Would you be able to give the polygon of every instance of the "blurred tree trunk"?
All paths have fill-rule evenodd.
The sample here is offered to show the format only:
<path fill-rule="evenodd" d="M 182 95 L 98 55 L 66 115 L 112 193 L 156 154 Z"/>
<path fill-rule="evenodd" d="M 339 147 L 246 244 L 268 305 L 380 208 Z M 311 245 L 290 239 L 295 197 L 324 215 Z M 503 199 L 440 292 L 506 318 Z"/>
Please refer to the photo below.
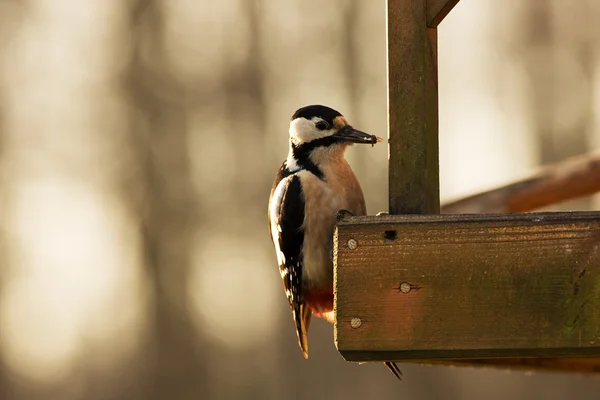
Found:
<path fill-rule="evenodd" d="M 358 0 L 350 0 L 344 3 L 339 3 L 339 7 L 345 10 L 343 30 L 341 34 L 344 41 L 340 57 L 342 61 L 341 71 L 345 76 L 345 80 L 349 97 L 347 101 L 350 106 L 348 110 L 340 111 L 347 115 L 351 123 L 359 129 L 366 130 L 360 126 L 364 126 L 365 119 L 361 112 L 360 99 L 362 88 L 364 81 L 361 77 L 360 55 L 360 51 L 357 47 L 357 36 L 363 33 L 356 28 L 359 26 L 360 14 L 359 4 Z M 357 170 L 366 170 L 367 156 L 365 151 L 358 151 L 352 153 L 352 166 Z"/>
<path fill-rule="evenodd" d="M 344 40 L 344 44 L 342 58 L 343 71 L 346 76 L 346 80 L 348 88 L 350 109 L 346 112 L 350 115 L 357 114 L 359 110 L 359 103 L 358 98 L 361 87 L 359 62 L 360 52 L 356 44 L 357 35 L 362 34 L 356 30 L 359 25 L 359 16 L 358 0 L 350 0 L 344 4 L 340 4 L 340 7 L 345 8 L 344 29 L 342 36 Z"/>
<path fill-rule="evenodd" d="M 6 251 L 5 249 L 7 245 L 5 235 L 4 226 L 0 225 L 0 291 L 5 281 L 5 277 L 7 261 L 5 258 Z M 9 383 L 6 377 L 6 368 L 3 355 L 0 351 L 0 399 L 6 399 L 10 398 L 9 391 Z M 4 140 L 4 121 L 2 109 L 5 105 L 2 101 L 0 104 L 0 165 L 3 165 L 3 156 L 5 153 Z M 6 221 L 6 210 L 4 200 L 6 197 L 6 188 L 3 184 L 7 181 L 0 178 L 0 221 Z M 0 63 L 4 58 L 4 54 L 0 53 Z M 0 91 L 0 100 L 2 97 Z"/>
<path fill-rule="evenodd" d="M 134 397 L 146 399 L 168 399 L 206 398 L 203 368 L 209 367 L 200 360 L 197 337 L 186 307 L 186 280 L 191 263 L 190 258 L 193 229 L 197 229 L 199 208 L 191 186 L 187 149 L 187 112 L 183 99 L 183 89 L 170 79 L 164 64 L 163 29 L 164 25 L 160 0 L 134 0 L 131 4 L 130 20 L 133 44 L 132 58 L 124 80 L 124 89 L 135 113 L 131 118 L 131 145 L 137 154 L 140 182 L 133 183 L 139 190 L 127 197 L 137 199 L 134 207 L 139 213 L 140 226 L 145 252 L 145 263 L 153 297 L 150 303 L 150 340 L 142 357 L 142 365 L 146 365 L 145 379 L 140 386 L 142 392 Z"/>
<path fill-rule="evenodd" d="M 208 103 L 219 97 L 224 97 L 226 110 L 224 119 L 231 115 L 232 119 L 225 122 L 233 128 L 223 133 L 231 137 L 230 143 L 238 143 L 243 145 L 232 146 L 231 150 L 235 152 L 235 160 L 247 168 L 245 173 L 236 173 L 231 183 L 231 191 L 237 194 L 232 208 L 238 210 L 241 218 L 257 214 L 254 205 L 263 201 L 265 194 L 260 190 L 262 186 L 257 184 L 257 179 L 264 178 L 270 182 L 271 177 L 260 175 L 262 164 L 258 159 L 262 151 L 261 144 L 267 146 L 269 139 L 266 127 L 267 115 L 264 92 L 263 54 L 260 35 L 260 5 L 258 0 L 245 0 L 244 4 L 243 13 L 248 24 L 249 46 L 248 55 L 243 65 L 230 71 L 217 93 L 213 93 L 203 100 Z M 262 208 L 256 220 L 261 223 L 253 226 L 263 227 L 265 215 Z M 252 201 L 238 201 L 245 196 L 251 196 Z M 230 54 L 222 54 L 226 59 Z M 237 115 L 241 118 L 234 120 Z"/>
<path fill-rule="evenodd" d="M 5 109 L 8 105 L 3 95 L 3 87 L 0 83 L 0 165 L 4 165 L 3 163 L 6 152 L 5 143 Z M 6 225 L 0 223 L 0 292 L 6 279 L 7 268 L 6 251 L 7 244 L 5 234 Z M 10 385 L 6 376 L 8 368 L 5 364 L 4 354 L 0 351 L 0 399 L 6 399 L 10 398 Z M 0 178 L 0 221 L 6 221 L 6 203 L 7 188 L 6 186 L 7 180 Z M 0 47 L 0 63 L 6 62 L 6 47 Z M 7 36 L 15 32 L 8 32 L 0 30 L 0 43 L 3 43 Z"/>
<path fill-rule="evenodd" d="M 570 13 L 564 13 L 562 7 L 571 7 L 566 4 L 550 3 L 543 0 L 534 0 L 524 3 L 525 11 L 523 21 L 525 34 L 521 50 L 532 89 L 531 97 L 532 123 L 535 135 L 539 138 L 539 160 L 542 165 L 552 164 L 569 157 L 587 152 L 587 132 L 593 125 L 593 113 L 591 107 L 593 97 L 591 47 L 578 40 L 586 40 L 571 34 L 574 30 Z M 590 206 L 590 199 L 578 199 L 562 206 L 572 209 L 584 209 Z M 578 110 L 572 122 L 569 110 L 563 106 L 573 101 L 584 104 L 583 110 Z M 582 66 L 583 77 L 576 74 L 577 70 L 569 70 L 565 67 L 574 65 Z M 560 25 L 569 27 L 569 32 L 561 32 Z M 578 84 L 577 78 L 587 79 L 586 83 Z"/>
<path fill-rule="evenodd" d="M 556 76 L 554 62 L 542 65 L 537 60 L 552 61 L 550 55 L 554 50 L 555 45 L 551 10 L 547 1 L 539 0 L 533 0 L 526 3 L 522 20 L 525 24 L 523 46 L 521 50 L 522 55 L 535 54 L 539 56 L 532 59 L 523 56 L 527 72 L 532 84 L 531 105 L 534 134 L 539 137 L 539 154 L 541 163 L 545 164 L 557 161 L 560 157 L 557 153 L 557 149 L 554 142 L 554 133 L 550 126 L 548 119 L 553 103 L 552 98 L 555 94 L 552 79 Z M 543 67 L 544 71 L 540 71 Z"/>

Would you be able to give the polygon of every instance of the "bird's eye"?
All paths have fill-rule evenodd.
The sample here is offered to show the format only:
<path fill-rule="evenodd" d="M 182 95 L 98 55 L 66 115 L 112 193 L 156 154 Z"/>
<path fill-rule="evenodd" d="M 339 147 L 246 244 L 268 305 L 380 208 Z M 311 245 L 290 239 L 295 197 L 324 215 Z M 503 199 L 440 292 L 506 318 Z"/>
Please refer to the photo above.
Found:
<path fill-rule="evenodd" d="M 316 121 L 315 127 L 320 130 L 324 130 L 329 129 L 329 124 L 325 121 L 321 120 L 317 122 Z"/>

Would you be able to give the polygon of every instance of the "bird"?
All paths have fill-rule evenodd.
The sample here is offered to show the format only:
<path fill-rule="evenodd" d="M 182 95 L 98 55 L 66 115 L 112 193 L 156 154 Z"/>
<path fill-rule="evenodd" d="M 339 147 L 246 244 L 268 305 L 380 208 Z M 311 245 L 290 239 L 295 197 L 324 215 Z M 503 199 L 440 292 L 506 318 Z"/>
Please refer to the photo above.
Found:
<path fill-rule="evenodd" d="M 313 314 L 334 324 L 333 301 L 333 233 L 337 219 L 346 214 L 361 216 L 366 215 L 366 206 L 361 186 L 344 156 L 347 147 L 354 144 L 376 144 L 383 139 L 353 128 L 342 114 L 334 109 L 323 105 L 308 105 L 297 110 L 292 116 L 289 127 L 289 150 L 275 177 L 270 194 L 268 209 L 269 228 L 285 293 L 291 309 L 299 345 L 304 357 L 308 359 L 308 331 Z M 385 362 L 387 366 L 399 380 L 401 372 L 393 362 Z"/>

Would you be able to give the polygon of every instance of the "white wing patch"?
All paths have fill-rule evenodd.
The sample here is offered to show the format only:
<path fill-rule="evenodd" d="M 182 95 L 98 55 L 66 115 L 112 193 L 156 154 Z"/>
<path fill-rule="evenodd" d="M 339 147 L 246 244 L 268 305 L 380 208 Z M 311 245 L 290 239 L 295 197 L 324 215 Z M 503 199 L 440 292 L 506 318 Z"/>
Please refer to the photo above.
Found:
<path fill-rule="evenodd" d="M 310 309 L 303 303 L 302 288 L 302 246 L 304 239 L 303 226 L 304 216 L 304 201 L 301 182 L 297 174 L 292 174 L 281 179 L 275 187 L 272 193 L 269 209 L 269 224 L 286 296 L 292 311 L 300 347 L 306 358 L 308 353 L 307 331 L 312 313 Z M 285 170 L 285 164 L 280 171 L 280 176 Z"/>
<path fill-rule="evenodd" d="M 275 248 L 279 266 L 285 265 L 286 261 L 285 255 L 281 250 L 279 242 L 279 235 L 282 231 L 281 227 L 278 222 L 279 221 L 281 204 L 286 187 L 291 176 L 288 176 L 280 181 L 274 191 L 269 211 L 272 237 Z"/>

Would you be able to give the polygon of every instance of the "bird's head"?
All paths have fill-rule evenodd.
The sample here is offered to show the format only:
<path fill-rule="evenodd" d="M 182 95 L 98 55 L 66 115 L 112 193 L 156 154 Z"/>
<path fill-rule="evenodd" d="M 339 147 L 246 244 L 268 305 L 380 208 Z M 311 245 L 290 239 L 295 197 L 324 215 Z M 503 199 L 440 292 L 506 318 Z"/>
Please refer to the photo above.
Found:
<path fill-rule="evenodd" d="M 323 167 L 332 163 L 338 163 L 343 158 L 346 147 L 354 143 L 374 144 L 382 140 L 376 136 L 368 134 L 353 128 L 347 121 L 342 114 L 331 108 L 320 105 L 310 105 L 297 110 L 292 117 L 289 130 L 290 138 L 290 150 L 286 164 L 287 168 L 291 171 L 296 171 L 302 168 L 310 170 L 319 177 L 323 176 Z"/>
<path fill-rule="evenodd" d="M 310 105 L 297 110 L 292 117 L 289 131 L 291 144 L 296 147 L 305 146 L 309 146 L 313 148 L 338 144 L 344 144 L 348 145 L 353 143 L 374 144 L 382 140 L 376 136 L 368 134 L 352 127 L 341 113 L 331 108 L 321 105 Z"/>

